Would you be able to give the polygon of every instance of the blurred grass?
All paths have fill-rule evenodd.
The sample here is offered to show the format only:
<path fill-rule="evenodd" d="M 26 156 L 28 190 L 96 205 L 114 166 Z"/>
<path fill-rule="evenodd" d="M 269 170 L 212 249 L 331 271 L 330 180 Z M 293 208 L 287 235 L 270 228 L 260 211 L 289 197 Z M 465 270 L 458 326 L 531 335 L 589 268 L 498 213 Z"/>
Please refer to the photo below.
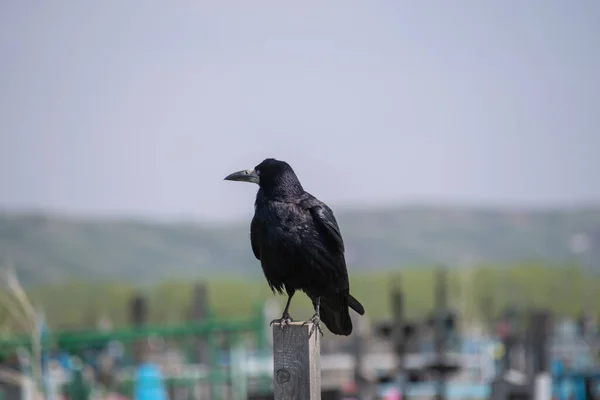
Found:
<path fill-rule="evenodd" d="M 469 270 L 449 269 L 449 304 L 456 307 L 466 304 L 473 318 L 486 319 L 498 314 L 505 306 L 511 304 L 518 307 L 546 307 L 561 315 L 578 316 L 591 289 L 600 292 L 600 280 L 597 275 L 587 276 L 585 270 L 575 265 L 549 265 L 538 263 L 521 263 L 507 266 L 483 265 Z M 61 329 L 93 328 L 100 317 L 108 317 L 115 326 L 127 325 L 130 299 L 137 290 L 146 295 L 149 301 L 149 322 L 155 324 L 174 323 L 185 320 L 189 310 L 193 286 L 196 280 L 170 280 L 142 289 L 123 283 L 100 283 L 72 281 L 60 284 L 39 286 L 30 289 L 29 294 L 44 311 L 51 327 Z M 405 295 L 408 318 L 421 317 L 433 309 L 434 267 L 412 267 L 394 271 L 365 274 L 351 272 L 351 291 L 364 305 L 371 322 L 390 317 L 389 291 L 393 276 L 399 275 Z M 249 280 L 240 278 L 207 280 L 210 306 L 217 315 L 223 318 L 241 318 L 251 315 L 258 301 L 273 297 L 283 306 L 286 297 L 272 295 L 264 279 Z M 294 319 L 304 319 L 312 314 L 311 303 L 303 293 L 298 293 L 294 299 L 291 310 Z M 594 296 L 595 309 L 600 311 L 600 297 Z M 470 275 L 472 286 L 464 286 Z"/>

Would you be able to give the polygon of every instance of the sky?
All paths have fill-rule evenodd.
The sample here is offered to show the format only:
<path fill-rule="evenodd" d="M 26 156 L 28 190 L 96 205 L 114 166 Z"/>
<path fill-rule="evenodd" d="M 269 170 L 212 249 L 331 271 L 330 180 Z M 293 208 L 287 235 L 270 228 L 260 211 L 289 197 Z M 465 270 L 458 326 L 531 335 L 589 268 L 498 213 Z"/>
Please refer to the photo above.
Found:
<path fill-rule="evenodd" d="M 251 216 L 256 186 L 222 180 L 230 172 L 255 166 L 270 156 L 290 162 L 307 190 L 334 207 L 356 207 L 386 204 L 450 204 L 542 207 L 600 203 L 600 23 L 600 4 L 597 0 L 419 1 L 177 1 L 27 2 L 7 0 L 0 5 L 0 210 L 44 210 L 98 216 L 138 216 L 150 218 L 194 218 L 219 221 Z"/>

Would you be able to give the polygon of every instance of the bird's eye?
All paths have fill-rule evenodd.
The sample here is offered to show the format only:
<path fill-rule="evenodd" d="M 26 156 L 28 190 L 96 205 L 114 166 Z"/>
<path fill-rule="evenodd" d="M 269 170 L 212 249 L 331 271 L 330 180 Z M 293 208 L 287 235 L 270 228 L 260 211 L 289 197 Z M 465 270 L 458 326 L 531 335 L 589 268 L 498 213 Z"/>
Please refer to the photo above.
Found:
<path fill-rule="evenodd" d="M 256 171 L 255 169 L 255 172 L 259 177 L 261 173 L 261 171 L 257 169 Z"/>

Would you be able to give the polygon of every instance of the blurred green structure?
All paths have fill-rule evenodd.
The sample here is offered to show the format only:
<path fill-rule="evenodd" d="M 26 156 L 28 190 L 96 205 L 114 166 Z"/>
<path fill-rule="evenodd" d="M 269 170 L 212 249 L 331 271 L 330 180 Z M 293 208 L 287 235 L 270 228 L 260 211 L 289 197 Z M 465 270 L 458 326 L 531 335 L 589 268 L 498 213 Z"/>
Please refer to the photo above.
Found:
<path fill-rule="evenodd" d="M 168 361 L 163 367 L 163 384 L 169 390 L 185 390 L 189 399 L 197 399 L 196 390 L 204 390 L 209 396 L 210 400 L 246 398 L 249 387 L 247 374 L 242 368 L 250 347 L 258 357 L 269 354 L 270 350 L 266 345 L 266 324 L 263 314 L 263 303 L 256 305 L 254 314 L 249 319 L 225 320 L 217 318 L 210 310 L 204 321 L 166 326 L 141 326 L 105 331 L 67 331 L 52 333 L 42 339 L 42 348 L 46 354 L 67 353 L 73 362 L 69 377 L 60 390 L 63 394 L 69 394 L 72 399 L 88 399 L 93 390 L 100 385 L 86 377 L 86 365 L 98 371 L 97 359 L 98 353 L 94 354 L 95 361 L 90 363 L 90 350 L 106 351 L 110 343 L 120 343 L 124 351 L 120 361 L 114 369 L 111 383 L 103 386 L 110 390 L 132 398 L 135 385 L 135 368 L 142 362 L 166 356 L 169 351 L 175 351 L 180 357 L 180 362 L 175 365 Z M 31 349 L 31 339 L 25 335 L 0 340 L 0 356 L 14 355 L 21 349 Z M 254 390 L 260 392 L 270 390 L 271 376 L 259 375 L 255 381 Z M 161 350 L 151 349 L 150 342 L 157 339 L 165 346 Z M 200 355 L 199 347 L 205 349 Z M 161 365 L 160 361 L 151 361 Z"/>

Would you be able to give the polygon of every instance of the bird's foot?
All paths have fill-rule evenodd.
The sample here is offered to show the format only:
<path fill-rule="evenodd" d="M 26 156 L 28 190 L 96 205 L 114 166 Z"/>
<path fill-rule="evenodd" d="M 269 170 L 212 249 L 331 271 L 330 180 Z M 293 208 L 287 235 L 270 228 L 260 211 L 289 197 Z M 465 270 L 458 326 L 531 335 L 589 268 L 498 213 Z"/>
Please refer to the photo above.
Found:
<path fill-rule="evenodd" d="M 281 324 L 280 325 L 282 330 L 283 330 L 285 326 L 289 325 L 293 320 L 289 314 L 288 313 L 284 313 L 280 319 L 275 319 L 270 322 L 270 326 L 271 326 L 275 323 Z"/>
<path fill-rule="evenodd" d="M 320 333 L 322 337 L 323 336 L 323 332 L 320 326 L 320 317 L 318 313 L 315 313 L 310 319 L 303 323 L 303 326 L 308 325 L 306 324 L 311 323 L 313 324 L 310 330 L 309 335 L 309 339 L 313 334 L 317 329 Z"/>

